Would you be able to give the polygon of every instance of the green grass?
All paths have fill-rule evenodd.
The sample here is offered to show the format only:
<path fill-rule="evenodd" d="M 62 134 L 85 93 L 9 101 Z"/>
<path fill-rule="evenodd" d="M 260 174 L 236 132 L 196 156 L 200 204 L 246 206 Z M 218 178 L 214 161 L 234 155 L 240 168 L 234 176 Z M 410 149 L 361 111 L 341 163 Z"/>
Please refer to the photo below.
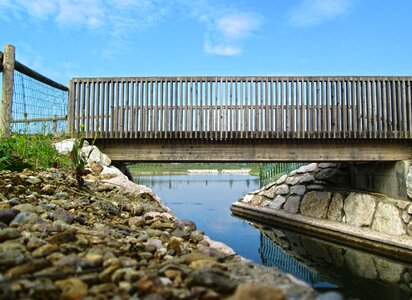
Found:
<path fill-rule="evenodd" d="M 13 133 L 8 137 L 0 137 L 0 170 L 21 170 L 28 167 L 35 168 L 64 167 L 70 167 L 70 162 L 69 158 L 62 155 L 54 148 L 53 144 L 55 141 L 54 135 L 50 134 L 39 134 L 17 133 Z"/>

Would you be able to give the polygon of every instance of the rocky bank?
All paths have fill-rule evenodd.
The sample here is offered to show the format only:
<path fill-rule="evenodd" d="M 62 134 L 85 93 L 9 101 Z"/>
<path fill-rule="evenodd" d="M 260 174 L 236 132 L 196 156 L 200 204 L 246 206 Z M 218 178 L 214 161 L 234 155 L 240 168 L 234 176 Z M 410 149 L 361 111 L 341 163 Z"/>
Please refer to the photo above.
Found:
<path fill-rule="evenodd" d="M 410 199 L 402 200 L 391 198 L 381 194 L 352 190 L 348 188 L 341 188 L 348 186 L 349 176 L 346 163 L 311 163 L 281 177 L 276 181 L 256 191 L 250 193 L 238 202 L 234 204 L 232 209 L 239 207 L 245 209 L 262 208 L 261 213 L 270 215 L 272 212 L 284 218 L 296 219 L 319 227 L 339 229 L 343 233 L 377 241 L 403 248 L 410 252 L 412 245 L 412 204 Z M 409 184 L 412 177 L 412 165 L 405 183 L 409 194 L 410 189 Z"/>
<path fill-rule="evenodd" d="M 71 171 L 51 168 L 46 170 L 25 170 L 21 172 L 0 171 L 0 299 L 148 299 L 152 300 L 171 299 L 314 299 L 320 296 L 305 284 L 290 276 L 273 269 L 257 265 L 237 255 L 220 243 L 212 241 L 190 221 L 180 220 L 162 204 L 159 198 L 149 189 L 125 180 L 123 175 L 114 169 L 95 163 L 90 166 L 93 173 L 87 176 L 85 186 L 80 189 Z"/>

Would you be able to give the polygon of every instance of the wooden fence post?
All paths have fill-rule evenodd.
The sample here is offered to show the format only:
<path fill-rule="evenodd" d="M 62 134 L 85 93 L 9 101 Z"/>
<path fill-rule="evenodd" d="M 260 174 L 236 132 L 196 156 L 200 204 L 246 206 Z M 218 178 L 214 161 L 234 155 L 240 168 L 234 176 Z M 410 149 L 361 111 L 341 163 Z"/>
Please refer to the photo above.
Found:
<path fill-rule="evenodd" d="M 14 76 L 15 58 L 15 47 L 12 45 L 6 45 L 4 49 L 3 62 L 3 68 L 2 91 L 2 96 L 0 106 L 0 136 L 5 136 L 7 137 L 10 133 L 10 122 L 12 109 L 13 91 Z"/>
<path fill-rule="evenodd" d="M 74 83 L 72 79 L 69 82 L 68 100 L 68 104 L 67 123 L 67 132 L 69 136 L 73 136 L 74 128 L 74 110 L 73 112 L 74 103 L 75 99 L 73 98 L 75 97 L 74 92 Z"/>

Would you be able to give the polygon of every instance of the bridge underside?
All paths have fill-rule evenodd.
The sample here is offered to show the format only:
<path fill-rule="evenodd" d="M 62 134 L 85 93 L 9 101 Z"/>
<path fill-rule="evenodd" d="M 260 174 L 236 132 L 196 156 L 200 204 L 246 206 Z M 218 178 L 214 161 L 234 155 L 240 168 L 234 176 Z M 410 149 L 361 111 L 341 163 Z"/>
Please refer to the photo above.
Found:
<path fill-rule="evenodd" d="M 338 140 L 294 140 L 278 139 L 258 140 L 254 139 L 242 140 L 207 140 L 173 139 L 166 140 L 158 139 L 96 139 L 95 144 L 114 161 L 133 162 L 277 162 L 340 161 L 395 161 L 412 159 L 412 144 L 408 141 L 363 139 L 354 141 L 346 139 Z"/>

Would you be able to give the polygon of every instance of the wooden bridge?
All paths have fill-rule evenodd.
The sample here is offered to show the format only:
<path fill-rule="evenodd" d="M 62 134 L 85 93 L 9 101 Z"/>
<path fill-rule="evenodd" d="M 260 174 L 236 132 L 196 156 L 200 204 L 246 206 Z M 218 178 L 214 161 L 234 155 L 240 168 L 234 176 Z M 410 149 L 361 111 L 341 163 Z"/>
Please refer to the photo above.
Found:
<path fill-rule="evenodd" d="M 95 139 L 95 143 L 114 160 L 129 161 L 350 161 L 403 160 L 412 158 L 412 77 L 289 77 L 165 77 L 107 78 L 76 78 L 71 80 L 69 90 L 69 130 L 74 133 L 82 133 L 89 139 Z"/>

